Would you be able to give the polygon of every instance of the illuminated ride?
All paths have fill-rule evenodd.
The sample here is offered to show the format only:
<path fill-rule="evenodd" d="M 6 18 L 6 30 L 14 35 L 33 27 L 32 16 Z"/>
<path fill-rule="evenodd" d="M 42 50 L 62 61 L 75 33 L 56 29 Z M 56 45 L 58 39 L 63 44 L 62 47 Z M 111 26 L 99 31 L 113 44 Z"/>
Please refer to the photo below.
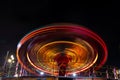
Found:
<path fill-rule="evenodd" d="M 96 70 L 100 68 L 106 62 L 107 58 L 107 49 L 106 45 L 102 39 L 96 34 L 90 30 L 82 26 L 73 24 L 53 24 L 55 25 L 51 25 L 40 28 L 31 32 L 24 37 L 22 38 L 17 47 L 17 58 L 22 67 L 31 73 L 36 75 L 39 76 L 40 76 L 40 71 L 56 76 L 59 76 L 70 75 L 73 73 L 77 73 L 82 72 L 89 69 L 93 66 L 98 66 L 94 69 Z"/>

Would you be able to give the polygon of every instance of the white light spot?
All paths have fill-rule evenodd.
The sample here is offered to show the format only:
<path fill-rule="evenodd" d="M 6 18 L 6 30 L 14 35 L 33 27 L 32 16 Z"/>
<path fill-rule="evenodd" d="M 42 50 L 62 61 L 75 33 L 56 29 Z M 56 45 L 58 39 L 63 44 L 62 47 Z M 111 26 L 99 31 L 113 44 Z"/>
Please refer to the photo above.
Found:
<path fill-rule="evenodd" d="M 21 46 L 20 42 L 17 46 L 19 49 Z"/>
<path fill-rule="evenodd" d="M 75 73 L 73 73 L 74 78 L 77 74 Z"/>
<path fill-rule="evenodd" d="M 10 59 L 8 59 L 8 63 L 12 63 L 12 60 Z"/>
<path fill-rule="evenodd" d="M 14 56 L 12 55 L 10 56 L 12 60 L 14 60 Z"/>
<path fill-rule="evenodd" d="M 18 77 L 18 74 L 15 74 L 14 77 Z"/>
<path fill-rule="evenodd" d="M 40 72 L 41 75 L 44 75 L 44 72 Z"/>

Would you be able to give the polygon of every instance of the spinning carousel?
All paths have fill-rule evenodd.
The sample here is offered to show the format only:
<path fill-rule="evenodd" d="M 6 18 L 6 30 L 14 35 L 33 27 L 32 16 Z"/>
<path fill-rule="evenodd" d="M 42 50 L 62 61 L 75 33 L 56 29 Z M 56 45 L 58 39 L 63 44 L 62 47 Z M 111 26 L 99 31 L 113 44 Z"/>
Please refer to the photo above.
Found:
<path fill-rule="evenodd" d="M 21 39 L 17 47 L 17 57 L 18 61 L 24 69 L 33 74 L 37 76 L 41 76 L 40 75 L 39 71 L 41 71 L 51 75 L 57 76 L 61 76 L 70 75 L 74 73 L 79 73 L 85 71 L 89 69 L 93 66 L 98 66 L 94 68 L 96 70 L 100 69 L 105 63 L 107 59 L 107 49 L 106 45 L 102 39 L 96 34 L 92 31 L 82 26 L 74 24 L 55 24 L 51 25 L 48 25 L 42 28 L 40 28 L 29 33 Z"/>

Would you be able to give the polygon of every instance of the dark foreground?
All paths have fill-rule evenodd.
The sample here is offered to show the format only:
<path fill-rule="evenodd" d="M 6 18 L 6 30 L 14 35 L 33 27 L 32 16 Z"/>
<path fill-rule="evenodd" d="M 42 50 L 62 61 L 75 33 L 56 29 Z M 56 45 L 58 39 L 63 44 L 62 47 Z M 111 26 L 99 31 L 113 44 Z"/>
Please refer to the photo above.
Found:
<path fill-rule="evenodd" d="M 24 77 L 12 77 L 6 78 L 8 77 L 4 77 L 2 78 L 1 76 L 0 80 L 115 80 L 113 79 L 108 79 L 97 77 L 94 78 L 90 77 L 29 77 L 31 76 L 27 77 L 28 76 Z"/>

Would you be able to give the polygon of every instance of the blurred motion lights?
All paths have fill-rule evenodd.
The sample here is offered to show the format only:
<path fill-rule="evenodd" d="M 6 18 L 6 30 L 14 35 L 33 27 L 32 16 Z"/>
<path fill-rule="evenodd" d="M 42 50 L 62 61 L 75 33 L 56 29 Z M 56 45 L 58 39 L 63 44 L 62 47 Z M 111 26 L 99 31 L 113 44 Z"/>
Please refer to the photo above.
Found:
<path fill-rule="evenodd" d="M 107 49 L 106 45 L 102 39 L 96 34 L 90 30 L 82 26 L 73 24 L 55 24 L 57 25 L 44 26 L 46 27 L 35 30 L 32 32 L 31 32 L 21 39 L 21 40 L 18 45 L 17 50 L 17 58 L 23 68 L 24 68 L 28 71 L 34 74 L 39 75 L 39 73 L 35 70 L 40 70 L 40 71 L 48 73 L 54 75 L 59 75 L 59 69 L 63 67 L 66 71 L 66 75 L 80 72 L 84 71 L 90 68 L 94 65 L 99 66 L 95 68 L 98 69 L 106 62 L 107 58 Z"/>

